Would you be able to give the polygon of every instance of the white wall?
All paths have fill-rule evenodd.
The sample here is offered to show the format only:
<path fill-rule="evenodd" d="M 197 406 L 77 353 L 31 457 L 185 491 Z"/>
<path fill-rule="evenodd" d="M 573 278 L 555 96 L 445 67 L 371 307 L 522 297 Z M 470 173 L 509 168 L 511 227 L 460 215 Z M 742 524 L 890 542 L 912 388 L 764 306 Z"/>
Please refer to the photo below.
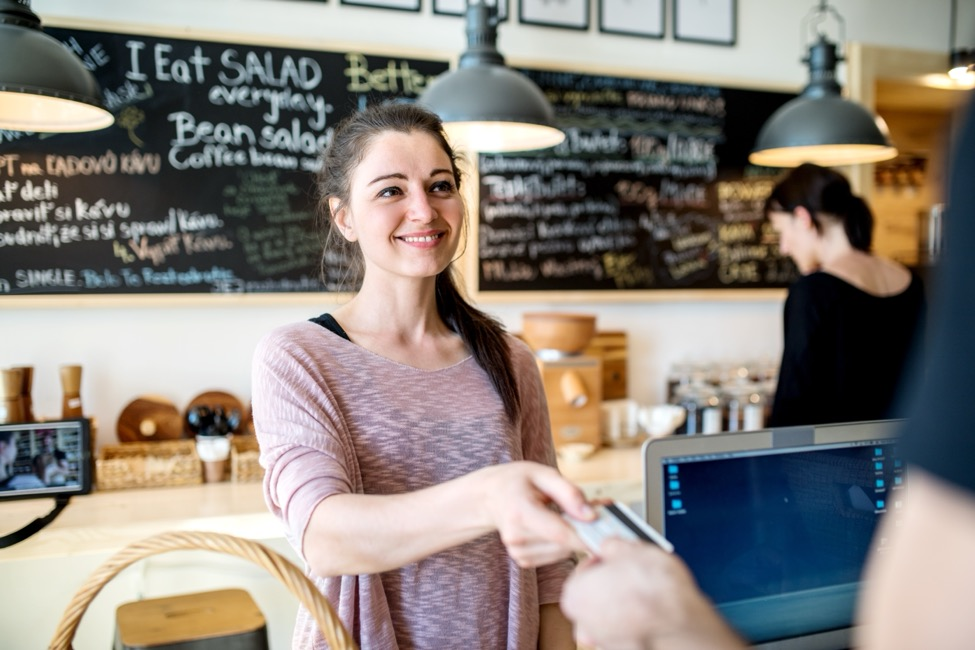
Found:
<path fill-rule="evenodd" d="M 115 442 L 115 422 L 123 406 L 140 394 L 162 394 L 181 408 L 199 391 L 222 388 L 248 400 L 250 355 L 258 336 L 277 324 L 305 318 L 330 309 L 329 298 L 310 297 L 286 301 L 226 301 L 214 298 L 189 304 L 169 301 L 120 302 L 108 306 L 96 301 L 59 300 L 39 306 L 0 299 L 0 367 L 33 364 L 35 413 L 51 418 L 60 415 L 59 364 L 78 363 L 84 367 L 82 394 L 85 411 L 99 421 L 99 444 Z M 339 1 L 241 0 L 84 0 L 36 0 L 31 7 L 49 24 L 79 24 L 95 28 L 122 25 L 183 37 L 222 35 L 259 42 L 281 41 L 328 50 L 352 44 L 363 52 L 400 52 L 453 58 L 464 46 L 462 18 L 432 15 L 432 0 L 424 0 L 420 14 L 344 6 Z M 519 25 L 515 18 L 501 25 L 499 46 L 510 62 L 721 84 L 799 90 L 807 78 L 801 63 L 800 20 L 815 3 L 811 0 L 738 0 L 738 45 L 729 48 L 676 42 L 669 36 L 661 41 L 599 34 L 592 0 L 593 22 L 588 33 Z M 739 360 L 779 355 L 781 345 L 780 320 L 782 291 L 759 300 L 704 300 L 582 304 L 553 298 L 550 304 L 492 303 L 483 305 L 518 331 L 523 310 L 552 309 L 596 312 L 600 330 L 627 330 L 630 343 L 630 394 L 645 403 L 662 400 L 666 369 L 674 360 Z M 876 44 L 934 51 L 947 50 L 949 0 L 839 0 L 833 3 L 845 18 L 847 38 Z M 516 15 L 517 0 L 511 0 L 512 13 Z"/>
<path fill-rule="evenodd" d="M 517 0 L 509 0 L 511 18 L 499 28 L 499 48 L 511 63 L 547 63 L 571 69 L 600 68 L 625 71 L 654 78 L 698 79 L 729 84 L 733 81 L 798 89 L 806 80 L 806 70 L 799 61 L 805 53 L 799 23 L 819 0 L 738 0 L 738 44 L 731 48 L 676 42 L 670 36 L 670 7 L 673 0 L 662 0 L 667 8 L 668 36 L 662 40 L 607 35 L 598 32 L 598 0 L 589 0 L 591 15 L 590 30 L 583 32 L 517 24 Z M 351 42 L 366 50 L 404 49 L 449 57 L 459 53 L 465 44 L 462 18 L 432 14 L 432 0 L 421 0 L 420 14 L 341 5 L 341 0 L 314 1 L 308 0 L 115 0 L 34 0 L 31 7 L 47 22 L 69 19 L 153 26 L 172 35 L 207 31 L 266 38 L 311 41 L 326 49 Z M 912 49 L 949 51 L 950 0 L 836 0 L 829 2 L 845 20 L 847 40 Z M 835 23 L 826 23 L 832 35 Z"/>

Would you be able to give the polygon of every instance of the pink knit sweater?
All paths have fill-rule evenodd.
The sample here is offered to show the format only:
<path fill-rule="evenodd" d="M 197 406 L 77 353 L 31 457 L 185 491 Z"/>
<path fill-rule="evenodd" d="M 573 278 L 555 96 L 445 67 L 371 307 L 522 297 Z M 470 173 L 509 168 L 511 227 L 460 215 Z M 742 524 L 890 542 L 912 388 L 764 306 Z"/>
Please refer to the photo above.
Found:
<path fill-rule="evenodd" d="M 518 426 L 508 423 L 500 399 L 482 368 L 470 357 L 453 366 L 435 371 L 421 370 L 386 359 L 348 341 L 312 322 L 302 322 L 278 328 L 263 338 L 254 354 L 252 395 L 254 420 L 261 449 L 266 501 L 271 511 L 283 521 L 289 541 L 303 558 L 301 540 L 316 504 L 336 493 L 392 494 L 413 491 L 455 478 L 489 465 L 525 459 L 555 465 L 544 393 L 534 357 L 525 344 L 511 336 L 510 343 L 523 406 Z M 509 558 L 496 532 L 387 573 L 320 578 L 309 573 L 363 649 L 535 649 L 537 641 L 540 604 L 558 602 L 562 584 L 572 565 L 566 562 L 533 570 L 521 569 Z M 302 607 L 295 626 L 294 648 L 319 650 L 327 647 L 310 614 Z"/>

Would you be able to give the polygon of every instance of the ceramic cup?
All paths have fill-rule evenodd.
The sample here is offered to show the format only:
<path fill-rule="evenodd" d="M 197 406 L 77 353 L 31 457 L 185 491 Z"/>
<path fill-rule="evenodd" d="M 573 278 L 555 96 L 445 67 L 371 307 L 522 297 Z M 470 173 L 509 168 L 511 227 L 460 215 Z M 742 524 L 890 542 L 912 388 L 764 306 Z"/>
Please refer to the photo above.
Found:
<path fill-rule="evenodd" d="M 638 420 L 639 406 L 634 399 L 619 399 L 617 400 L 604 400 L 600 406 L 602 414 L 602 426 L 601 431 L 603 442 L 610 446 L 630 446 L 642 443 L 645 437 L 639 426 Z"/>
<path fill-rule="evenodd" d="M 660 405 L 650 406 L 640 408 L 638 414 L 638 421 L 643 430 L 651 437 L 660 437 L 672 434 L 684 421 L 686 417 L 686 412 L 683 407 L 677 405 L 664 404 Z"/>

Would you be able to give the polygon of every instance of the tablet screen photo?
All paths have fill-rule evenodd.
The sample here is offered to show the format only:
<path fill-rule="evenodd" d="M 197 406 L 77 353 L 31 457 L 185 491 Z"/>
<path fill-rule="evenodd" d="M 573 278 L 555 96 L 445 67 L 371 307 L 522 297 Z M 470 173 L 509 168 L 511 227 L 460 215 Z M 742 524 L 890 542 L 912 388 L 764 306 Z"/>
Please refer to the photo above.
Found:
<path fill-rule="evenodd" d="M 66 496 L 89 493 L 91 487 L 91 472 L 90 431 L 89 420 L 81 418 L 69 420 L 26 423 L 0 424 L 0 500 L 7 499 Z"/>

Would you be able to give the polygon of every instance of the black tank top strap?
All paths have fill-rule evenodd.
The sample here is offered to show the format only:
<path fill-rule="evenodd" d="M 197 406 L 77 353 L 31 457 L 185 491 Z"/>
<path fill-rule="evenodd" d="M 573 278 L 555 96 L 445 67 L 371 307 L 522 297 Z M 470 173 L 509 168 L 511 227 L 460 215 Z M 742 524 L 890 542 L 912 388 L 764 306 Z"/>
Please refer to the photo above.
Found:
<path fill-rule="evenodd" d="M 351 342 L 351 340 L 348 335 L 330 313 L 324 313 L 319 316 L 309 319 L 310 321 L 319 325 L 341 337 Z"/>

